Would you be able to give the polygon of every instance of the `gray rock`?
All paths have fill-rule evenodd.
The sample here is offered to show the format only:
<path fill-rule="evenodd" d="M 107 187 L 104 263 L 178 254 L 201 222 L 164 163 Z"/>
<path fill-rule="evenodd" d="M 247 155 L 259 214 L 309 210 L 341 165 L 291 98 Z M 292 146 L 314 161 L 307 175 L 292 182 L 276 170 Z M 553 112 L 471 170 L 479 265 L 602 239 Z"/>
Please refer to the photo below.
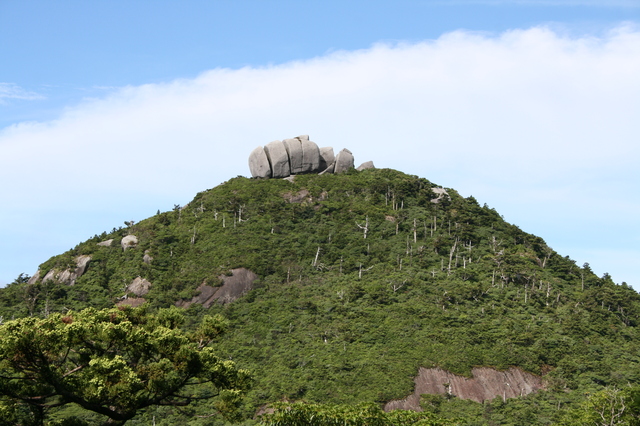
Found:
<path fill-rule="evenodd" d="M 53 269 L 49 271 L 45 275 L 42 280 L 43 283 L 54 279 L 56 278 L 56 271 L 57 270 Z"/>
<path fill-rule="evenodd" d="M 373 161 L 368 161 L 363 163 L 355 169 L 358 171 L 361 171 L 367 169 L 375 169 Z"/>
<path fill-rule="evenodd" d="M 41 272 L 40 270 L 36 270 L 38 271 L 32 276 L 30 278 L 27 282 L 27 284 L 33 284 L 37 282 L 37 281 L 40 277 Z"/>
<path fill-rule="evenodd" d="M 285 139 L 283 142 L 289 156 L 290 168 L 290 174 L 298 174 L 303 172 L 303 158 L 302 143 L 300 139 L 294 138 L 296 139 Z"/>
<path fill-rule="evenodd" d="M 91 259 L 91 256 L 87 255 L 81 255 L 76 258 L 76 263 L 77 267 L 74 273 L 78 277 L 82 276 L 85 273 L 89 263 Z"/>
<path fill-rule="evenodd" d="M 320 155 L 318 146 L 313 142 L 306 140 L 302 139 L 301 141 L 302 145 L 303 161 L 302 169 L 303 167 L 303 173 L 314 173 L 319 171 L 320 161 Z"/>
<path fill-rule="evenodd" d="M 134 294 L 139 297 L 144 295 L 148 293 L 150 288 L 153 285 L 148 281 L 138 276 L 126 287 L 125 292 Z"/>
<path fill-rule="evenodd" d="M 290 175 L 289 157 L 282 141 L 273 141 L 266 145 L 264 149 L 271 165 L 272 177 L 275 178 L 283 178 Z"/>
<path fill-rule="evenodd" d="M 105 241 L 97 243 L 98 246 L 104 246 L 108 247 L 112 245 L 113 239 L 110 239 Z"/>
<path fill-rule="evenodd" d="M 150 250 L 146 250 L 143 257 L 143 262 L 146 264 L 150 265 L 153 260 L 153 257 L 149 255 Z"/>
<path fill-rule="evenodd" d="M 249 157 L 249 166 L 251 173 L 254 178 L 271 178 L 271 169 L 269 161 L 263 147 L 256 147 L 251 153 Z"/>
<path fill-rule="evenodd" d="M 296 139 L 298 139 L 302 141 L 302 140 L 306 140 L 309 141 L 309 135 L 299 135 L 301 136 L 297 136 Z"/>
<path fill-rule="evenodd" d="M 341 173 L 346 171 L 354 167 L 354 158 L 352 153 L 347 149 L 342 149 L 338 154 L 335 160 L 335 164 L 334 173 Z"/>
<path fill-rule="evenodd" d="M 442 188 L 431 188 L 432 192 L 437 195 L 437 197 L 433 199 L 430 200 L 431 202 L 436 204 L 440 202 L 446 196 L 449 200 L 451 199 L 448 193 L 447 193 L 446 189 Z"/>
<path fill-rule="evenodd" d="M 128 248 L 134 248 L 137 246 L 138 240 L 136 236 L 134 235 L 128 235 L 121 239 L 121 245 L 124 251 Z"/>
<path fill-rule="evenodd" d="M 334 173 L 335 163 L 335 159 L 326 169 L 319 173 L 319 175 L 322 175 L 326 173 L 330 174 Z"/>
<path fill-rule="evenodd" d="M 60 272 L 54 269 L 48 271 L 46 275 L 43 277 L 42 282 L 44 283 L 52 280 L 69 285 L 74 285 L 77 279 L 85 273 L 92 256 L 87 255 L 82 255 L 75 258 L 76 264 L 76 268 L 72 271 L 69 269 Z M 39 276 L 39 270 L 37 274 Z"/>
<path fill-rule="evenodd" d="M 333 168 L 330 170 L 327 169 L 334 164 L 335 158 L 334 151 L 332 147 L 319 147 L 320 159 L 320 163 L 319 168 L 320 172 L 333 173 Z"/>

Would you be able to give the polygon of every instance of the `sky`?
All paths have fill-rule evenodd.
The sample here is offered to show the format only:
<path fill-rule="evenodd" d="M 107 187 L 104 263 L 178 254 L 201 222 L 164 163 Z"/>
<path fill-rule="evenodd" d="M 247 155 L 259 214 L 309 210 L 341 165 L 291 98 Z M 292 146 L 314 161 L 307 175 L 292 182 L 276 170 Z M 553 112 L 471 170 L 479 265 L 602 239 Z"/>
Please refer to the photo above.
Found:
<path fill-rule="evenodd" d="M 640 291 L 640 167 L 640 0 L 348 1 L 275 1 L 263 0 L 173 1 L 161 0 L 59 1 L 0 0 L 0 286 L 12 282 L 20 273 L 35 274 L 39 264 L 94 235 L 187 203 L 198 193 L 238 175 L 250 176 L 247 161 L 250 151 L 269 142 L 306 134 L 320 146 L 351 149 L 358 164 L 371 159 L 375 165 L 417 175 L 495 208 L 509 222 L 544 239 L 558 253 L 590 266 L 598 276 L 608 272 L 616 283 L 626 282 Z"/>

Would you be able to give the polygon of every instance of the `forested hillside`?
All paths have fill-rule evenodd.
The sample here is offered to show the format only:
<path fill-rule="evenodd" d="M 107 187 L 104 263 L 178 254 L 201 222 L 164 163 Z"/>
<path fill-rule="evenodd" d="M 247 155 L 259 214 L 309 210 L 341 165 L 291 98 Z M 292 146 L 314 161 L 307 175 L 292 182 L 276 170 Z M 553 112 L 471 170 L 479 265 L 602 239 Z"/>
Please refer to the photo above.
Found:
<path fill-rule="evenodd" d="M 40 317 L 82 309 L 144 303 L 149 312 L 171 306 L 181 306 L 187 318 L 184 328 L 196 327 L 203 315 L 221 314 L 231 325 L 214 347 L 217 354 L 252 372 L 253 381 L 240 406 L 236 419 L 250 425 L 258 409 L 278 401 L 306 401 L 325 404 L 385 403 L 411 395 L 419 367 L 434 367 L 469 378 L 474 367 L 491 367 L 502 372 L 513 366 L 542 378 L 543 390 L 511 399 L 500 397 L 480 403 L 459 398 L 453 393 L 420 398 L 422 409 L 467 425 L 545 425 L 575 417 L 590 394 L 634 387 L 640 379 L 640 345 L 638 338 L 640 296 L 626 284 L 616 285 L 608 275 L 596 277 L 589 268 L 555 252 L 544 240 L 504 221 L 496 210 L 420 178 L 384 168 L 333 175 L 300 175 L 291 180 L 235 178 L 211 190 L 200 192 L 189 204 L 96 236 L 41 264 L 36 278 L 21 277 L 0 291 L 0 315 L 4 321 L 29 316 Z M 143 410 L 127 424 L 224 424 L 206 401 L 183 408 L 163 407 Z M 210 299 L 203 308 L 202 292 L 219 288 L 242 267 L 258 276 L 241 292 L 226 299 Z M 79 259 L 89 262 L 80 269 Z"/>

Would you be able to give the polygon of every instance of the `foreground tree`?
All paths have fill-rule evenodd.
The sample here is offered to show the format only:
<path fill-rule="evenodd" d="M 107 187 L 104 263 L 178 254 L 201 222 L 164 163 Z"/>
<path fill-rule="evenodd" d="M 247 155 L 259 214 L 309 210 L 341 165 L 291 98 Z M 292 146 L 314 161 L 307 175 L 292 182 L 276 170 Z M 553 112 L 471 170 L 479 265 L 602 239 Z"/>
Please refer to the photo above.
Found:
<path fill-rule="evenodd" d="M 569 410 L 563 413 L 556 426 L 588 425 L 601 426 L 636 426 L 640 425 L 640 388 L 636 387 L 629 387 L 622 389 L 618 389 L 614 387 L 607 387 L 590 396 L 587 400 L 578 407 Z"/>
<path fill-rule="evenodd" d="M 119 425 L 134 417 L 139 410 L 152 405 L 186 406 L 193 401 L 220 397 L 219 407 L 232 407 L 248 384 L 249 378 L 247 371 L 237 369 L 233 362 L 219 359 L 209 345 L 221 334 L 226 324 L 222 317 L 205 317 L 195 332 L 186 333 L 179 328 L 184 318 L 178 309 L 166 309 L 150 315 L 144 308 L 114 308 L 102 310 L 89 309 L 64 315 L 54 314 L 45 319 L 27 318 L 10 321 L 0 325 L 0 410 L 7 416 L 21 416 L 23 424 L 42 424 L 48 410 L 71 403 L 107 417 L 106 424 Z"/>
<path fill-rule="evenodd" d="M 427 412 L 418 412 L 402 410 L 396 410 L 389 412 L 384 412 L 377 404 L 342 405 L 320 404 L 313 404 L 301 402 L 293 403 L 282 402 L 282 403 L 273 404 L 274 412 L 263 415 L 261 425 L 266 426 L 391 426 L 451 426 L 460 424 L 454 420 L 438 418 L 435 414 Z"/>

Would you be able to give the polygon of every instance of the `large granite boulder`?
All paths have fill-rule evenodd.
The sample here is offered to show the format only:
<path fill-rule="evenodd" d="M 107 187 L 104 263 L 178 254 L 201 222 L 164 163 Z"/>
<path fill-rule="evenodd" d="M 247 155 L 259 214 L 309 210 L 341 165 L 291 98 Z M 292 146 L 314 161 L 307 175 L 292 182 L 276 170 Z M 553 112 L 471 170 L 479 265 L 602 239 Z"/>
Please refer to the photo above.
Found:
<path fill-rule="evenodd" d="M 138 276 L 126 287 L 125 292 L 134 294 L 139 297 L 146 295 L 149 291 L 152 284 L 147 280 L 139 276 Z"/>
<path fill-rule="evenodd" d="M 293 139 L 285 139 L 283 142 L 289 156 L 290 168 L 291 174 L 299 174 L 303 172 L 303 155 L 302 144 L 301 139 L 295 138 Z"/>
<path fill-rule="evenodd" d="M 368 161 L 363 163 L 355 169 L 358 171 L 360 171 L 368 169 L 375 169 L 373 161 Z"/>
<path fill-rule="evenodd" d="M 354 158 L 352 153 L 347 149 L 343 149 L 337 154 L 335 161 L 334 173 L 339 173 L 344 172 L 350 169 L 350 168 L 354 168 Z"/>
<path fill-rule="evenodd" d="M 265 146 L 254 149 L 251 153 L 249 159 L 249 165 L 251 173 L 254 178 L 280 178 L 287 179 L 298 174 L 309 173 L 340 173 L 354 167 L 354 156 L 348 149 L 344 149 L 335 155 L 332 147 L 319 148 L 317 144 L 309 140 L 309 135 L 302 135 L 294 138 L 271 142 Z M 373 168 L 373 162 L 362 163 L 358 170 Z"/>
<path fill-rule="evenodd" d="M 319 171 L 329 173 L 333 173 L 333 167 L 335 159 L 334 151 L 332 147 L 319 147 L 320 160 Z M 329 167 L 332 170 L 328 170 Z"/>
<path fill-rule="evenodd" d="M 313 142 L 303 139 L 301 141 L 302 147 L 303 159 L 302 163 L 303 173 L 313 173 L 319 171 L 320 159 L 320 155 L 318 146 Z"/>
<path fill-rule="evenodd" d="M 128 236 L 123 237 L 121 241 L 121 245 L 123 249 L 124 250 L 125 250 L 129 248 L 134 248 L 138 245 L 138 240 L 136 236 L 134 235 L 126 235 Z"/>
<path fill-rule="evenodd" d="M 258 147 L 252 151 L 249 157 L 249 166 L 251 173 L 253 177 L 264 178 L 271 178 L 271 167 L 267 156 L 263 147 Z"/>
<path fill-rule="evenodd" d="M 264 147 L 265 152 L 269 160 L 271 166 L 272 176 L 274 178 L 283 178 L 290 175 L 289 157 L 283 141 L 275 141 L 271 142 Z"/>

